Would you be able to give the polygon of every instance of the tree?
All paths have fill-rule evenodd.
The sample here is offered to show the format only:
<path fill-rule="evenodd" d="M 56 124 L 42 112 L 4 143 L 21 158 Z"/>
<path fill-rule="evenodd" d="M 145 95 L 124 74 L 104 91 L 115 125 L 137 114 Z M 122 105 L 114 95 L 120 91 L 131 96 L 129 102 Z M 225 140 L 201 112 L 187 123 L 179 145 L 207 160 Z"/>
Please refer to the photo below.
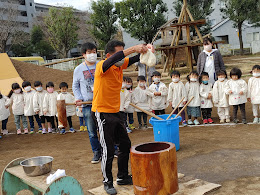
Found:
<path fill-rule="evenodd" d="M 93 36 L 97 39 L 99 43 L 99 47 L 103 49 L 106 43 L 111 40 L 111 39 L 117 32 L 117 27 L 115 23 L 116 22 L 118 17 L 117 17 L 114 5 L 111 0 L 98 0 L 97 2 L 93 1 L 92 2 L 91 7 L 93 12 L 91 13 L 89 24 L 91 25 L 91 29 L 90 31 Z"/>
<path fill-rule="evenodd" d="M 207 23 L 203 25 L 198 25 L 199 31 L 200 29 L 201 34 L 206 34 L 210 33 L 211 27 L 210 23 L 208 22 L 208 18 L 210 14 L 215 10 L 213 9 L 212 8 L 212 2 L 213 4 L 214 0 L 187 0 L 188 6 L 189 9 L 194 19 L 195 20 L 206 19 L 207 21 Z M 173 2 L 173 6 L 176 12 L 177 16 L 179 16 L 183 5 L 183 0 L 178 0 Z M 194 27 L 192 26 L 190 29 L 193 35 L 197 34 L 196 33 L 196 31 Z"/>
<path fill-rule="evenodd" d="M 64 58 L 68 57 L 68 53 L 70 49 L 76 46 L 78 40 L 78 36 L 77 32 L 79 28 L 77 24 L 79 18 L 74 15 L 74 9 L 71 7 L 64 7 L 62 8 L 50 8 L 48 13 L 50 13 L 44 18 L 44 22 L 47 27 L 47 31 L 51 45 L 60 55 L 60 56 Z"/>
<path fill-rule="evenodd" d="M 225 16 L 224 17 L 228 18 L 234 22 L 234 27 L 238 29 L 240 46 L 240 54 L 243 55 L 243 45 L 242 28 L 243 24 L 246 20 L 250 22 L 256 26 L 260 25 L 260 1 L 258 0 L 224 0 L 225 2 L 225 8 L 221 9 Z"/>
<path fill-rule="evenodd" d="M 116 4 L 116 10 L 119 16 L 121 25 L 132 37 L 142 40 L 146 43 L 151 43 L 153 38 L 157 32 L 159 27 L 163 25 L 166 21 L 164 14 L 168 11 L 166 4 L 161 0 L 125 0 Z"/>
<path fill-rule="evenodd" d="M 19 24 L 17 21 L 18 14 L 17 13 L 18 6 L 14 4 L 2 2 L 3 6 L 0 10 L 0 22 L 1 20 L 0 27 L 0 53 L 8 52 L 7 44 L 8 42 L 9 41 L 14 38 L 14 37 L 17 33 L 17 31 L 22 30 L 23 30 L 23 26 L 19 26 Z M 3 17 L 6 16 L 5 18 Z"/>

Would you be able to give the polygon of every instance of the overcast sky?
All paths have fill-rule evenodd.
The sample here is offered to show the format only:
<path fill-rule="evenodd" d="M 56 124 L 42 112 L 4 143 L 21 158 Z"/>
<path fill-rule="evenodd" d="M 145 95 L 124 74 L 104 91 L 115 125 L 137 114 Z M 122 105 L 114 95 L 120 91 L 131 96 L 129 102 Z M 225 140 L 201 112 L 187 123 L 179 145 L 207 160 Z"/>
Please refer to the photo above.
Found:
<path fill-rule="evenodd" d="M 35 3 L 39 3 L 51 5 L 68 5 L 72 6 L 77 9 L 82 10 L 89 10 L 91 4 L 91 0 L 34 0 Z M 117 2 L 121 0 L 119 0 L 114 0 L 114 2 Z"/>

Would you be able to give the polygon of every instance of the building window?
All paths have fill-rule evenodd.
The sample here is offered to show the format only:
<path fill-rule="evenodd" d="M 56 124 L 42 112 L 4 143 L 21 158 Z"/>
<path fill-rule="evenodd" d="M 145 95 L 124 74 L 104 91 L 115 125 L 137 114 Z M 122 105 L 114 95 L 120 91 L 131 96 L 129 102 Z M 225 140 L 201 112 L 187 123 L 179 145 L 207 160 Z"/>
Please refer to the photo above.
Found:
<path fill-rule="evenodd" d="M 30 6 L 32 6 L 32 3 L 30 1 Z"/>
<path fill-rule="evenodd" d="M 222 9 L 226 8 L 226 2 L 224 0 L 220 0 L 220 8 Z"/>
<path fill-rule="evenodd" d="M 26 11 L 22 11 L 21 14 L 21 15 L 26 17 L 27 16 L 27 12 Z"/>
<path fill-rule="evenodd" d="M 19 0 L 20 5 L 25 5 L 25 0 Z"/>
<path fill-rule="evenodd" d="M 259 41 L 260 39 L 260 35 L 259 37 L 260 33 L 258 32 L 254 32 L 253 35 L 253 41 Z"/>
<path fill-rule="evenodd" d="M 211 26 L 217 25 L 216 24 L 216 19 L 211 19 L 213 20 L 209 20 L 210 27 Z"/>
<path fill-rule="evenodd" d="M 31 14 L 32 17 L 35 17 L 33 16 L 35 15 Z"/>

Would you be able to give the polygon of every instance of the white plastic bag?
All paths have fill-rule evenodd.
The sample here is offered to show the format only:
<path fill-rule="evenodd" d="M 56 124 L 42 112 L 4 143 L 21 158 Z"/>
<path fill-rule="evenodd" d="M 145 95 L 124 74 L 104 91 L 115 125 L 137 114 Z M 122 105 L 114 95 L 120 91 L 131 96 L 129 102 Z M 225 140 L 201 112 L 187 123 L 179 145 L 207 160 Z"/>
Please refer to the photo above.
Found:
<path fill-rule="evenodd" d="M 154 53 L 152 53 L 151 49 L 147 49 L 149 50 L 145 53 L 140 55 L 140 63 L 145 64 L 150 67 L 155 66 L 156 62 L 156 55 L 155 57 Z"/>
<path fill-rule="evenodd" d="M 58 169 L 54 174 L 51 174 L 47 177 L 46 182 L 48 185 L 57 179 L 61 177 L 62 177 L 66 176 L 65 172 L 66 171 L 62 169 Z"/>

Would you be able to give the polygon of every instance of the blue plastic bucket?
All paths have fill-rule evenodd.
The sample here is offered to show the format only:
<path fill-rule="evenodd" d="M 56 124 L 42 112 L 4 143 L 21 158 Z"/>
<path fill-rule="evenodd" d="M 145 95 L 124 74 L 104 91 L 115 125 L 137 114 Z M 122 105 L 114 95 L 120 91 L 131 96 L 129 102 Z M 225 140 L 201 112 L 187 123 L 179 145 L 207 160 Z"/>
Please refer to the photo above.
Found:
<path fill-rule="evenodd" d="M 159 120 L 153 117 L 149 120 L 149 123 L 154 126 L 153 127 L 154 136 L 154 140 L 158 142 L 169 142 L 174 143 L 177 151 L 180 149 L 179 136 L 179 123 L 180 123 L 182 119 L 179 115 L 176 119 L 173 118 L 177 115 L 172 115 L 170 119 L 166 120 L 169 115 L 167 114 L 163 115 L 159 115 L 157 116 L 165 120 Z"/>

